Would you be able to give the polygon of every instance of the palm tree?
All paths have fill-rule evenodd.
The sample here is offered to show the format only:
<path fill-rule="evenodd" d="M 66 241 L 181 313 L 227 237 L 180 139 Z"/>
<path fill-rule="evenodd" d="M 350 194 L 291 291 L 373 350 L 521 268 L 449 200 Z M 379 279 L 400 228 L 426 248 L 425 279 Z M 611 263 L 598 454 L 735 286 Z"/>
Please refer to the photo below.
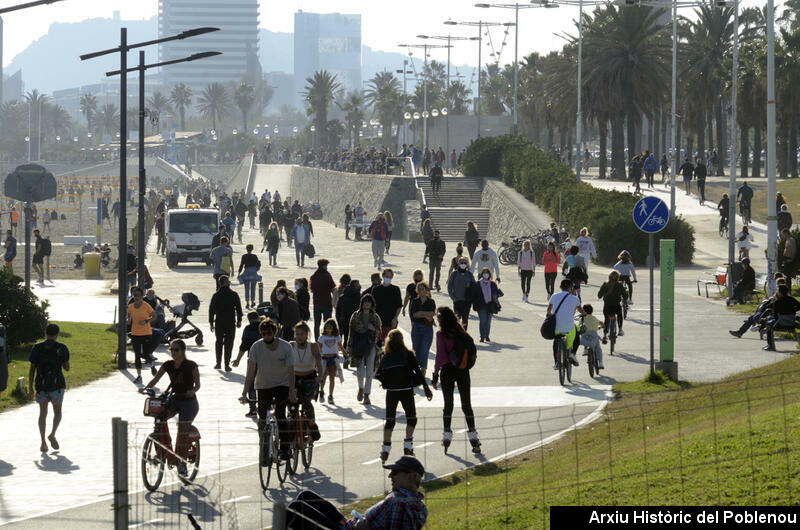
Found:
<path fill-rule="evenodd" d="M 346 124 L 348 135 L 348 143 L 351 148 L 359 144 L 359 136 L 358 131 L 365 116 L 364 111 L 364 97 L 360 94 L 356 92 L 351 92 L 345 99 L 343 103 L 336 102 L 336 104 L 345 115 Z"/>
<path fill-rule="evenodd" d="M 186 130 L 185 125 L 185 112 L 186 108 L 191 106 L 192 98 L 192 88 L 183 83 L 173 86 L 170 96 L 170 101 L 178 111 L 180 119 L 181 128 L 182 132 Z"/>
<path fill-rule="evenodd" d="M 337 77 L 326 70 L 316 71 L 314 76 L 306 79 L 306 85 L 303 94 L 305 98 L 307 116 L 314 116 L 313 121 L 320 137 L 320 141 L 316 145 L 324 146 L 328 146 L 328 130 L 326 128 L 329 104 L 334 100 L 334 96 L 341 88 L 341 84 L 337 81 Z"/>
<path fill-rule="evenodd" d="M 214 82 L 206 87 L 201 95 L 198 99 L 198 108 L 203 116 L 207 119 L 212 119 L 212 129 L 217 129 L 217 118 L 221 121 L 229 114 L 231 103 L 227 92 L 224 86 L 218 82 Z"/>
<path fill-rule="evenodd" d="M 107 104 L 100 108 L 96 115 L 98 131 L 102 134 L 107 134 L 112 135 L 119 130 L 119 120 L 120 118 L 117 106 L 113 104 Z"/>
<path fill-rule="evenodd" d="M 90 132 L 93 128 L 92 120 L 95 114 L 97 113 L 98 105 L 96 97 L 91 93 L 84 93 L 80 99 L 80 111 L 85 117 L 87 121 L 87 127 Z"/>
<path fill-rule="evenodd" d="M 384 143 L 388 146 L 392 141 L 391 129 L 395 120 L 399 120 L 405 106 L 399 80 L 390 72 L 385 71 L 376 73 L 369 81 L 364 96 L 364 101 L 373 107 L 373 111 L 381 123 L 384 133 L 382 138 Z"/>
<path fill-rule="evenodd" d="M 162 113 L 171 111 L 170 100 L 159 91 L 153 93 L 152 97 L 148 98 L 146 102 L 149 110 L 159 117 Z M 156 130 L 158 124 L 154 122 L 153 128 Z"/>
<path fill-rule="evenodd" d="M 462 81 L 456 80 L 451 83 L 447 90 L 446 97 L 446 105 L 450 114 L 455 115 L 465 115 L 469 112 L 468 105 L 468 101 L 469 97 L 472 92 Z"/>
<path fill-rule="evenodd" d="M 243 124 L 243 130 L 247 132 L 247 117 L 248 113 L 255 103 L 256 101 L 256 96 L 254 87 L 248 83 L 242 82 L 236 88 L 234 92 L 234 101 L 242 114 Z"/>

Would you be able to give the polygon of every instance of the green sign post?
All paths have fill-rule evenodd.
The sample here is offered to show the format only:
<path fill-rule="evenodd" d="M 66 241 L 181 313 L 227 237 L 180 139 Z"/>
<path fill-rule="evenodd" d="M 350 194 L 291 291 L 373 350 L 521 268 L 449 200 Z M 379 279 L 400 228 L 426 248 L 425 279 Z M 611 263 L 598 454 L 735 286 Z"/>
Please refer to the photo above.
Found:
<path fill-rule="evenodd" d="M 670 377 L 677 380 L 677 363 L 674 363 L 674 291 L 675 269 L 675 240 L 661 239 L 660 244 L 660 321 L 659 359 L 658 368 L 668 373 Z"/>

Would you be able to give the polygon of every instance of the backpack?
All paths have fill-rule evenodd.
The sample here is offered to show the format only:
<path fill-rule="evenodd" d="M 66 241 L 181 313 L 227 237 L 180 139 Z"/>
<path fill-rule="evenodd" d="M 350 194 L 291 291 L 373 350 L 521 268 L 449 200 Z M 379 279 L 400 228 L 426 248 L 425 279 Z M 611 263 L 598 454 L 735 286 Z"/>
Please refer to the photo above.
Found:
<path fill-rule="evenodd" d="M 51 392 L 58 390 L 66 386 L 64 377 L 61 368 L 61 361 L 59 353 L 60 345 L 57 343 L 45 349 L 47 356 L 43 355 L 41 361 L 37 366 L 35 385 L 38 391 Z"/>
<path fill-rule="evenodd" d="M 309 243 L 310 244 L 306 244 L 304 248 L 304 252 L 305 256 L 309 258 L 313 258 L 315 255 L 315 249 L 313 245 Z"/>
<path fill-rule="evenodd" d="M 42 256 L 50 256 L 52 252 L 52 246 L 51 241 L 47 238 L 41 240 L 41 248 L 40 252 Z"/>
<path fill-rule="evenodd" d="M 561 306 L 569 295 L 563 297 L 561 301 L 556 308 L 554 312 L 550 315 L 546 317 L 542 324 L 540 329 L 540 333 L 543 338 L 547 340 L 551 340 L 555 338 L 556 326 L 556 316 Z"/>
<path fill-rule="evenodd" d="M 477 350 L 473 339 L 468 333 L 464 332 L 457 335 L 454 339 L 454 345 L 453 349 L 449 354 L 450 361 L 451 365 L 459 369 L 465 370 L 469 370 L 475 365 L 477 358 Z"/>

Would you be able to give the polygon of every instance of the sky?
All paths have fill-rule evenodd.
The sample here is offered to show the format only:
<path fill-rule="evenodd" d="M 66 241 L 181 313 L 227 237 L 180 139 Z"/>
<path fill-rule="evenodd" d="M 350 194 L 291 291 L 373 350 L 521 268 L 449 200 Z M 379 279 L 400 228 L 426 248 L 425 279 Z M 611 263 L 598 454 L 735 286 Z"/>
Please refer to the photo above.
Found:
<path fill-rule="evenodd" d="M 483 9 L 474 7 L 475 0 L 404 0 L 399 3 L 386 0 L 336 0 L 334 10 L 342 13 L 362 15 L 362 44 L 384 51 L 399 51 L 397 44 L 423 42 L 414 37 L 419 34 L 442 35 L 477 36 L 477 28 L 442 25 L 445 20 L 470 21 L 514 22 L 514 9 Z M 114 11 L 119 11 L 122 20 L 147 19 L 157 14 L 158 0 L 65 0 L 58 3 L 10 13 L 4 16 L 4 65 L 10 63 L 14 56 L 47 32 L 52 22 L 75 22 L 94 17 L 112 18 Z M 519 57 L 532 51 L 547 52 L 561 47 L 565 41 L 553 33 L 576 33 L 573 22 L 577 17 L 578 7 L 562 6 L 557 9 L 520 9 Z M 321 13 L 332 12 L 331 0 L 293 0 L 285 1 L 261 0 L 260 26 L 273 31 L 293 32 L 293 14 L 298 10 Z M 451 60 L 459 64 L 477 65 L 477 45 L 472 42 L 460 42 L 453 45 Z M 513 28 L 501 57 L 503 63 L 513 63 Z M 491 38 L 497 51 L 504 37 L 502 28 L 493 28 Z M 446 50 L 431 50 L 431 58 L 443 60 L 446 56 Z M 21 4 L 24 0 L 0 0 L 0 7 Z M 760 0 L 742 0 L 742 6 L 761 5 Z M 490 46 L 484 46 L 483 63 L 493 59 L 485 56 L 492 51 Z M 99 47 L 110 46 L 114 43 L 97 43 Z"/>

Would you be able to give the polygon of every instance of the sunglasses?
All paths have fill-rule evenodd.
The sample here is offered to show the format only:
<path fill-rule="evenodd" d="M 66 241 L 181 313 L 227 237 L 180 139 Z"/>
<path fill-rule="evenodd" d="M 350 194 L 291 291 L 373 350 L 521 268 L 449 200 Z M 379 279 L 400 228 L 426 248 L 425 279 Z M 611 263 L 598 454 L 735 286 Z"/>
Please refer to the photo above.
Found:
<path fill-rule="evenodd" d="M 172 347 L 168 349 L 170 350 L 168 351 L 173 352 L 181 352 L 184 350 L 178 347 Z"/>
<path fill-rule="evenodd" d="M 274 336 L 275 334 L 275 333 L 271 331 L 266 331 L 268 332 L 262 332 L 261 335 L 263 337 Z"/>

